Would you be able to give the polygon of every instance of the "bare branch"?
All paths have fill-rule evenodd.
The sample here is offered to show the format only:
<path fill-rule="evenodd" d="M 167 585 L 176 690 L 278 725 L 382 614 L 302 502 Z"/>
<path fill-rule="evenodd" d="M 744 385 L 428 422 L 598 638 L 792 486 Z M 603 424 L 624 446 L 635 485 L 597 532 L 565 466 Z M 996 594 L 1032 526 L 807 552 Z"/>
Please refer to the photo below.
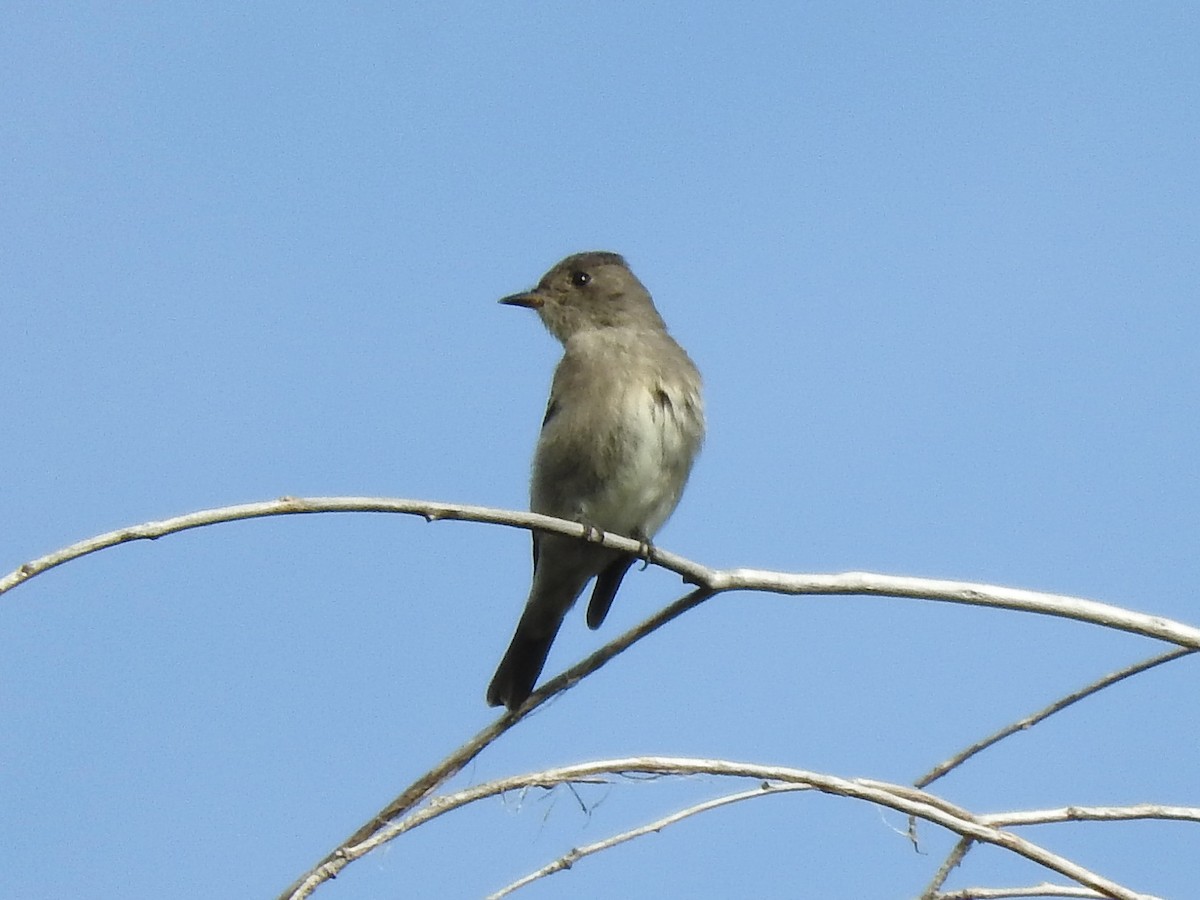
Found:
<path fill-rule="evenodd" d="M 517 711 L 504 713 L 440 763 L 415 781 L 381 811 L 280 895 L 281 899 L 307 897 L 321 883 L 333 877 L 352 860 L 347 848 L 366 842 L 391 822 L 411 811 L 443 783 L 456 774 L 498 737 L 551 698 L 569 689 L 630 645 L 706 599 L 711 593 L 704 589 L 697 589 L 679 599 L 640 624 L 624 633 L 538 688 Z"/>
<path fill-rule="evenodd" d="M 930 896 L 929 900 L 1005 900 L 1009 898 L 1047 897 L 1064 898 L 1083 898 L 1083 900 L 1103 900 L 1105 895 L 1087 888 L 1043 883 L 1035 886 L 1006 888 L 967 888 L 945 893 L 938 893 Z"/>
<path fill-rule="evenodd" d="M 997 827 L 1004 827 L 1082 821 L 1124 821 L 1145 819 L 1200 822 L 1200 807 L 1186 807 L 1151 804 L 1138 804 L 1125 807 L 1106 807 L 1074 806 L 1045 810 L 1028 810 L 982 815 L 978 817 L 979 821 Z"/>
<path fill-rule="evenodd" d="M 1195 652 L 1193 649 L 1182 648 L 1172 650 L 1109 674 L 1081 689 L 1064 696 L 1040 711 L 1019 720 L 972 745 L 949 759 L 937 765 L 914 783 L 917 788 L 926 787 L 973 756 L 1017 732 L 1026 730 L 1067 707 L 1109 686 L 1134 675 Z"/>
<path fill-rule="evenodd" d="M 1086 686 L 1061 698 L 1038 712 L 1017 721 L 974 744 L 947 760 L 939 764 L 915 782 L 915 787 L 924 788 L 977 754 L 1019 731 L 1027 730 L 1052 715 L 1089 696 L 1116 683 L 1157 666 L 1195 652 L 1187 648 L 1177 648 L 1109 674 Z M 940 895 L 938 891 L 954 867 L 958 865 L 969 846 L 960 841 L 944 862 L 920 900 L 933 900 Z M 908 834 L 913 843 L 917 843 L 917 819 L 909 817 Z M 1018 824 L 1008 820 L 991 824 Z"/>
<path fill-rule="evenodd" d="M 519 711 L 504 714 L 409 787 L 287 892 L 286 897 L 304 897 L 368 848 L 395 836 L 399 818 L 410 813 L 497 737 L 552 696 L 566 690 L 640 638 L 713 595 L 736 589 L 795 595 L 865 595 L 903 597 L 1016 610 L 1073 619 L 1170 642 L 1183 648 L 1114 674 L 978 744 L 924 776 L 919 785 L 926 785 L 982 749 L 1125 677 L 1200 648 L 1200 629 L 1183 623 L 1080 598 L 973 583 L 853 572 L 831 575 L 795 574 L 745 568 L 716 570 L 654 547 L 649 561 L 678 574 L 698 588 L 543 685 Z M 429 521 L 448 519 L 541 530 L 596 541 L 612 549 L 644 554 L 642 543 L 616 534 L 596 534 L 579 523 L 518 511 L 404 499 L 356 497 L 301 498 L 285 497 L 278 500 L 205 510 L 102 534 L 31 561 L 0 579 L 0 595 L 56 566 L 109 547 L 230 521 L 271 516 L 339 512 L 374 512 L 419 515 Z M 879 803 L 944 826 L 969 839 L 1006 847 L 1109 897 L 1138 898 L 1136 894 L 996 827 L 1000 824 L 1027 824 L 1040 815 L 1039 821 L 1066 821 L 1075 818 L 1195 818 L 1194 810 L 1178 807 L 1145 807 L 1158 812 L 1134 815 L 1129 810 L 1101 812 L 1077 807 L 1037 813 L 1012 813 L 992 819 L 973 816 L 939 798 L 916 789 L 862 780 L 851 782 L 813 775 L 809 787 Z M 736 771 L 714 773 L 776 778 L 763 773 L 799 771 L 742 766 Z M 441 806 L 441 799 L 406 821 Z"/>
<path fill-rule="evenodd" d="M 926 889 L 920 896 L 920 900 L 932 900 L 939 895 L 940 889 L 954 869 L 960 864 L 974 844 L 974 839 L 964 837 L 957 842 L 941 865 Z M 915 817 L 909 816 L 909 835 L 915 840 Z"/>
<path fill-rule="evenodd" d="M 1200 628 L 1086 599 L 976 583 L 853 572 L 829 575 L 798 574 L 743 568 L 717 571 L 656 547 L 651 549 L 651 562 L 682 576 L 685 581 L 707 589 L 712 594 L 735 590 L 751 590 L 792 595 L 863 595 L 904 597 L 1017 610 L 1073 619 L 1161 640 L 1193 649 L 1200 649 Z M 129 541 L 160 538 L 165 535 L 217 523 L 270 516 L 339 512 L 379 512 L 418 515 L 430 520 L 451 519 L 546 531 L 592 540 L 612 549 L 644 554 L 642 543 L 611 533 L 596 534 L 581 524 L 532 513 L 483 507 L 403 499 L 352 497 L 312 498 L 285 497 L 277 500 L 207 510 L 105 533 L 26 563 L 0 579 L 0 594 L 37 575 L 73 559 Z"/>
<path fill-rule="evenodd" d="M 585 763 L 495 780 L 444 796 L 399 822 L 391 824 L 357 844 L 343 846 L 339 851 L 343 866 L 424 823 L 480 799 L 531 786 L 543 787 L 605 775 L 691 775 L 702 774 L 751 778 L 761 781 L 806 786 L 825 793 L 867 801 L 927 820 L 975 841 L 999 846 L 1115 900 L 1154 900 L 1147 895 L 1137 893 L 1016 835 L 982 823 L 977 817 L 953 807 L 942 799 L 907 786 L 863 779 L 846 779 L 798 769 L 721 760 L 662 757 L 637 757 Z M 324 878 L 304 879 L 290 897 L 307 897 Z"/>
<path fill-rule="evenodd" d="M 642 836 L 657 832 L 684 819 L 730 804 L 780 793 L 811 790 L 808 785 L 788 785 L 764 783 L 757 788 L 709 800 L 681 810 L 642 826 L 572 850 L 538 870 L 523 877 L 488 896 L 486 900 L 498 900 L 537 880 L 570 868 L 581 859 Z"/>
<path fill-rule="evenodd" d="M 419 516 L 431 522 L 445 519 L 497 524 L 526 529 L 536 528 L 579 537 L 588 537 L 583 525 L 533 513 L 476 506 L 394 498 L 364 497 L 333 497 L 299 498 L 286 496 L 278 499 L 203 510 L 158 521 L 152 521 L 107 532 L 76 543 L 26 563 L 0 579 L 0 594 L 35 576 L 74 559 L 121 544 L 141 540 L 154 540 L 167 535 L 216 524 L 249 519 L 289 515 L 356 512 L 398 513 Z M 639 550 L 642 544 L 616 535 L 603 535 L 603 545 L 626 550 Z"/>

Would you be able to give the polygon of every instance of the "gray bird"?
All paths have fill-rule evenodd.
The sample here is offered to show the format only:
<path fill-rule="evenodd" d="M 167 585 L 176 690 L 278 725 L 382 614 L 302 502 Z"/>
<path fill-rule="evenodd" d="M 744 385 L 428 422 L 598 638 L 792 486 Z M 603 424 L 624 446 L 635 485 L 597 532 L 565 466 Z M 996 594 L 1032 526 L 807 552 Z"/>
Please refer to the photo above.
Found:
<path fill-rule="evenodd" d="M 618 254 L 600 251 L 575 254 L 556 264 L 532 290 L 503 298 L 501 303 L 535 309 L 546 328 L 564 345 L 564 355 L 557 366 L 533 462 L 530 507 L 535 512 L 576 521 L 593 528 L 634 538 L 648 544 L 676 507 L 704 437 L 704 420 L 700 374 L 684 350 L 672 339 L 649 294 Z M 594 630 L 603 622 L 623 578 L 636 557 L 570 537 L 533 532 L 533 583 L 515 634 L 489 686 L 487 703 L 516 710 L 531 694 L 564 617 L 592 578 L 597 579 L 587 611 L 587 625 Z"/>

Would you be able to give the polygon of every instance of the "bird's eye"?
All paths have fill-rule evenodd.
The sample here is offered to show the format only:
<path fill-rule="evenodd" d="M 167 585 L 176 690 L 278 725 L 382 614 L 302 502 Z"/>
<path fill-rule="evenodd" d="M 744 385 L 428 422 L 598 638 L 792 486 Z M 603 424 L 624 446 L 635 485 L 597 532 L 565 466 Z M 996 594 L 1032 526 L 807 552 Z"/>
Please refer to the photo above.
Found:
<path fill-rule="evenodd" d="M 580 287 L 587 285 L 591 280 L 590 274 L 584 271 L 575 271 L 570 278 L 573 285 Z"/>

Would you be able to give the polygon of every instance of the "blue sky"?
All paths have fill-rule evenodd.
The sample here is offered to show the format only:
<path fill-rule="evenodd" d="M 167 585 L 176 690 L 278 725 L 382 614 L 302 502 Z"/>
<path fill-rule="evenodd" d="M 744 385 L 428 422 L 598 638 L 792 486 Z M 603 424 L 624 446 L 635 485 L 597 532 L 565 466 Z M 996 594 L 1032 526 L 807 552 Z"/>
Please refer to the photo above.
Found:
<path fill-rule="evenodd" d="M 0 359 L 0 571 L 100 531 L 207 507 L 289 495 L 388 495 L 524 508 L 530 456 L 558 347 L 529 313 L 496 305 L 570 251 L 623 252 L 706 377 L 710 435 L 684 500 L 658 543 L 709 565 L 952 577 L 1075 594 L 1195 623 L 1199 622 L 1200 174 L 1200 13 L 1193 4 L 717 4 L 103 5 L 11 4 L 0 16 L 0 309 L 6 340 Z M 0 897 L 273 896 L 427 768 L 491 719 L 482 695 L 528 590 L 528 535 L 505 529 L 368 514 L 242 522 L 114 549 L 49 573 L 0 599 L 0 838 Z M 460 784 L 571 761 L 640 754 L 718 756 L 906 783 L 970 742 L 1115 668 L 1158 652 L 1153 642 L 1067 622 L 914 600 L 723 595 L 644 642 L 508 735 L 458 778 Z M 900 816 L 843 800 L 796 794 L 726 809 L 594 859 L 526 891 L 529 897 L 910 897 L 923 887 L 952 841 L 926 826 L 929 856 L 911 852 Z M 1200 803 L 1198 665 L 1189 658 L 1119 686 L 998 747 L 940 785 L 949 799 L 982 811 L 1075 804 Z M 577 846 L 734 787 L 701 779 L 591 789 L 517 798 L 451 816 L 350 868 L 318 897 L 479 896 Z M 1038 828 L 1028 836 L 1141 891 L 1182 898 L 1200 878 L 1194 826 L 1136 823 Z M 600 634 L 571 616 L 549 662 L 555 672 L 681 593 L 677 578 L 654 570 L 631 575 Z M 985 849 L 950 884 L 1031 884 L 1044 873 Z"/>

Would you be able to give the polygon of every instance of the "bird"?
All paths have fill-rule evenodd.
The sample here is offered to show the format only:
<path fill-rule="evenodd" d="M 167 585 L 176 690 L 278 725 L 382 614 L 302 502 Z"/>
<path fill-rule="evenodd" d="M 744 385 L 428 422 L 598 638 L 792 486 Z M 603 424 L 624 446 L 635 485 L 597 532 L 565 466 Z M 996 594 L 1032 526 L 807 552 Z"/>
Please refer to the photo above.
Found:
<path fill-rule="evenodd" d="M 701 374 L 683 348 L 671 337 L 650 295 L 619 253 L 591 251 L 570 255 L 553 266 L 532 289 L 502 298 L 500 304 L 534 309 L 549 332 L 563 345 L 563 355 L 556 368 L 532 464 L 529 507 L 534 512 L 582 523 L 588 531 L 613 532 L 640 541 L 647 556 L 653 538 L 677 506 L 705 437 Z M 530 591 L 513 636 L 486 692 L 487 704 L 515 711 L 530 697 L 567 612 L 595 578 L 585 622 L 594 630 L 603 623 L 623 579 L 638 554 L 616 551 L 576 537 L 532 531 L 533 573 Z"/>

